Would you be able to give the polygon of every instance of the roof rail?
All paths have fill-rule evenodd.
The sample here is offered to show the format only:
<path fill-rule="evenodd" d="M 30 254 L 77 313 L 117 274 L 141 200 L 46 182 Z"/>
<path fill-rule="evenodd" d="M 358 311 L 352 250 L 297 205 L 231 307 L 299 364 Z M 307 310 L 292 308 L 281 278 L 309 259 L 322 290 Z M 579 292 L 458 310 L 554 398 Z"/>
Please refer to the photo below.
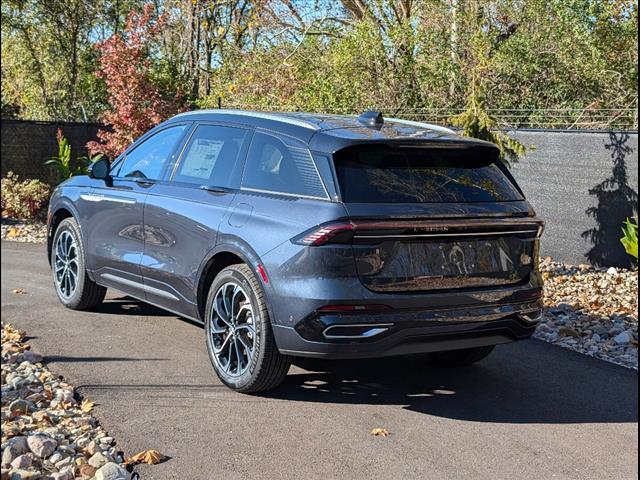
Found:
<path fill-rule="evenodd" d="M 385 120 L 389 121 L 416 127 L 426 128 L 432 130 L 452 134 L 456 134 L 456 132 L 449 128 L 437 125 L 426 123 L 407 120 L 394 118 L 388 118 Z"/>
<path fill-rule="evenodd" d="M 175 116 L 177 117 L 195 114 L 214 114 L 233 115 L 253 117 L 282 122 L 313 130 L 319 130 L 320 128 L 316 125 L 310 122 L 300 119 L 290 117 L 285 114 L 269 113 L 252 111 L 225 109 L 203 109 L 201 110 L 195 110 L 181 113 Z"/>

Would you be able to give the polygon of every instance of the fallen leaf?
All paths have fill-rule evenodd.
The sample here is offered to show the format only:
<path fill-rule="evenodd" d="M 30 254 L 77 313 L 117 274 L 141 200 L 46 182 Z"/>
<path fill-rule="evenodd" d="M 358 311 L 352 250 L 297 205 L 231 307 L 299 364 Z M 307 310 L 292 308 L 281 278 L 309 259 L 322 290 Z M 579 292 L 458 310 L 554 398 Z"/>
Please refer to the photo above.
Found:
<path fill-rule="evenodd" d="M 21 345 L 11 342 L 12 343 L 7 343 L 2 346 L 2 350 L 1 353 L 3 357 L 7 354 L 10 353 L 17 353 L 21 352 L 25 350 L 25 346 Z"/>
<path fill-rule="evenodd" d="M 90 412 L 93 408 L 95 404 L 91 401 L 87 399 L 83 399 L 80 406 L 81 411 L 86 413 Z"/>
<path fill-rule="evenodd" d="M 569 327 L 563 326 L 559 328 L 558 332 L 560 336 L 569 336 L 575 338 L 579 338 L 581 337 L 580 333 Z"/>
<path fill-rule="evenodd" d="M 387 429 L 383 428 L 374 428 L 370 433 L 371 435 L 378 436 L 386 437 L 390 435 L 390 434 Z"/>
<path fill-rule="evenodd" d="M 2 326 L 2 343 L 9 342 L 21 342 L 24 337 L 25 332 L 15 329 L 11 324 L 7 324 Z"/>
<path fill-rule="evenodd" d="M 16 288 L 12 290 L 12 293 L 22 295 L 27 294 L 27 293 L 24 289 L 20 288 Z"/>
<path fill-rule="evenodd" d="M 132 465 L 130 464 L 144 463 L 152 465 L 157 464 L 163 461 L 166 457 L 162 454 L 155 450 L 150 449 L 138 453 L 130 457 L 125 460 L 125 464 Z"/>
<path fill-rule="evenodd" d="M 39 411 L 35 412 L 31 415 L 33 419 L 36 423 L 49 424 L 53 424 L 52 420 L 51 419 L 45 411 Z"/>
<path fill-rule="evenodd" d="M 74 403 L 66 401 L 61 401 L 63 402 L 58 403 L 55 408 L 59 410 L 66 410 L 71 409 L 74 407 Z"/>
<path fill-rule="evenodd" d="M 53 397 L 53 391 L 51 386 L 49 385 L 45 385 L 44 388 L 43 392 L 45 397 L 47 400 L 51 400 Z"/>
<path fill-rule="evenodd" d="M 19 230 L 15 227 L 11 227 L 8 231 L 7 234 L 7 238 L 14 238 L 19 235 Z"/>

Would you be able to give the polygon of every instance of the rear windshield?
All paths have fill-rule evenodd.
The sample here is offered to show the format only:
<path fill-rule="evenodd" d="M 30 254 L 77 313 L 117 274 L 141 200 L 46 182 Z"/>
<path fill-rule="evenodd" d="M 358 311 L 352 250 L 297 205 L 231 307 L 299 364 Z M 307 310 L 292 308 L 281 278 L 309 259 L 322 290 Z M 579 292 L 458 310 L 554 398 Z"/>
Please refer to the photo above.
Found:
<path fill-rule="evenodd" d="M 427 203 L 450 202 L 496 202 L 523 200 L 522 195 L 496 163 L 496 154 L 493 149 L 480 147 L 467 148 L 459 147 L 397 147 L 368 145 L 345 148 L 335 154 L 334 160 L 343 201 L 355 203 Z"/>

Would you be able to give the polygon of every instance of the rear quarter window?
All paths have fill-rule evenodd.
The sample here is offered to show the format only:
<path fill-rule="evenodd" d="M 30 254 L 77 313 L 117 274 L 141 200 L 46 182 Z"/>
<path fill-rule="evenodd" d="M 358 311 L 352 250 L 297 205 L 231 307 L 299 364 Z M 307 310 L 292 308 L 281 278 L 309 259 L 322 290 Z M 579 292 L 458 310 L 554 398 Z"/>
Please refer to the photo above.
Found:
<path fill-rule="evenodd" d="M 243 188 L 285 194 L 327 199 L 327 193 L 310 153 L 304 144 L 293 139 L 279 137 L 261 132 L 256 132 L 250 146 L 244 170 L 242 184 Z"/>
<path fill-rule="evenodd" d="M 343 201 L 355 203 L 432 203 L 499 202 L 523 200 L 520 192 L 498 165 L 497 153 L 494 149 L 482 147 L 462 147 L 450 146 L 428 147 L 393 147 L 386 145 L 368 145 L 344 148 L 333 156 Z"/>

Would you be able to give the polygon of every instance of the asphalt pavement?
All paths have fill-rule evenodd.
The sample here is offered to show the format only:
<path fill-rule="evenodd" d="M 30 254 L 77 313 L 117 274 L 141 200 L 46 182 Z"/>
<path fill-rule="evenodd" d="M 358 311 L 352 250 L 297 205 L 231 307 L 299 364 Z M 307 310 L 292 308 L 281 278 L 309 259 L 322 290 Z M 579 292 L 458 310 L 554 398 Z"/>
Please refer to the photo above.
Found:
<path fill-rule="evenodd" d="M 437 367 L 421 360 L 391 359 L 362 362 L 317 363 L 293 368 L 282 388 L 255 397 L 231 392 L 217 380 L 207 357 L 202 327 L 111 290 L 105 303 L 93 313 L 66 310 L 55 297 L 43 245 L 2 242 L 1 285 L 2 320 L 25 330 L 33 349 L 43 354 L 50 369 L 73 383 L 82 395 L 96 401 L 95 414 L 125 453 L 154 448 L 171 458 L 161 465 L 138 467 L 142 479 L 439 479 L 486 478 L 629 479 L 638 477 L 638 374 L 633 371 L 535 340 L 501 346 L 483 363 L 463 369 Z M 369 435 L 373 427 L 385 427 L 392 434 L 386 438 Z M 11 292 L 15 288 L 25 289 L 23 296 Z"/>

